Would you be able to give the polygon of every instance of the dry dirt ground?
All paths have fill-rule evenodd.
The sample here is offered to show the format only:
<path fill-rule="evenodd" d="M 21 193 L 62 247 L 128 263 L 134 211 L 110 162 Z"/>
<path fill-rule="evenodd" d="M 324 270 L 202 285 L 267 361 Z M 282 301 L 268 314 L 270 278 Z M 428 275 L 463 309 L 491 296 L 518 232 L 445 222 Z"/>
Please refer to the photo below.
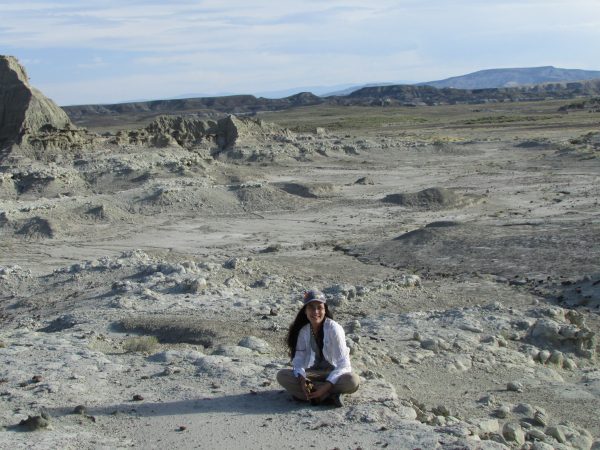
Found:
<path fill-rule="evenodd" d="M 0 182 L 0 448 L 364 448 L 600 448 L 600 370 L 596 335 L 600 332 L 600 113 L 558 113 L 560 102 L 514 105 L 433 107 L 397 109 L 355 108 L 306 108 L 261 116 L 292 130 L 284 142 L 253 142 L 235 156 L 212 158 L 206 149 L 100 148 L 47 163 L 17 162 L 31 165 L 28 177 L 21 170 L 18 190 Z M 324 289 L 337 319 L 346 330 L 354 370 L 361 376 L 361 388 L 339 409 L 293 402 L 276 384 L 275 373 L 289 363 L 282 343 L 288 326 L 298 309 L 303 288 Z"/>

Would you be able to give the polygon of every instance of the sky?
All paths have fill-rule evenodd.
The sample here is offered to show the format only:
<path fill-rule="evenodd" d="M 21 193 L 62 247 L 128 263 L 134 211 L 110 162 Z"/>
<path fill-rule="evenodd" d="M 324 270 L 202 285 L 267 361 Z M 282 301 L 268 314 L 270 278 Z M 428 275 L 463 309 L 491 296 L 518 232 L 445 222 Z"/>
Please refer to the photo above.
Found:
<path fill-rule="evenodd" d="M 325 87 L 382 82 L 419 82 L 436 80 L 492 68 L 552 66 L 573 69 L 600 70 L 600 0 L 222 0 L 0 0 L 0 54 L 16 56 L 28 73 L 31 84 L 60 105 L 110 103 L 138 100 L 162 99 L 188 95 L 262 94 L 289 89 Z"/>

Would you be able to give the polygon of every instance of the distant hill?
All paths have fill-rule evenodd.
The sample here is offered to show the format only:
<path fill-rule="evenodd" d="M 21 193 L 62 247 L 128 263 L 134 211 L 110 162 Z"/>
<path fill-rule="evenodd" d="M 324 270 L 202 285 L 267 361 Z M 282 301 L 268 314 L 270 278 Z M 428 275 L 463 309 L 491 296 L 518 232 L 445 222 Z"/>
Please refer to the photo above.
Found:
<path fill-rule="evenodd" d="M 489 103 L 524 101 L 535 101 L 551 99 L 568 99 L 582 97 L 600 96 L 600 79 L 583 81 L 552 83 L 505 88 L 468 89 L 438 88 L 427 85 L 402 85 L 373 87 L 360 89 L 345 97 L 330 97 L 328 102 L 344 105 L 397 106 L 409 106 L 447 104 L 466 104 Z"/>
<path fill-rule="evenodd" d="M 382 82 L 380 83 L 372 83 L 357 85 L 351 85 L 343 89 L 326 93 L 320 94 L 321 97 L 342 96 L 349 95 L 354 92 L 358 90 L 366 87 L 385 86 L 405 84 L 414 84 L 407 82 Z"/>
<path fill-rule="evenodd" d="M 600 79 L 600 71 L 596 71 L 575 69 L 564 69 L 551 66 L 546 66 L 542 67 L 522 68 L 491 69 L 483 70 L 460 76 L 453 77 L 441 80 L 419 83 L 417 85 L 426 85 L 438 88 L 477 89 L 511 87 L 539 84 L 553 82 L 560 82 L 579 81 L 595 79 Z"/>
<path fill-rule="evenodd" d="M 159 115 L 184 115 L 191 114 L 212 117 L 228 114 L 250 115 L 263 111 L 273 111 L 302 106 L 325 104 L 347 106 L 410 106 L 452 104 L 478 104 L 508 102 L 537 101 L 552 99 L 582 99 L 600 96 L 600 78 L 595 80 L 548 83 L 515 87 L 471 89 L 438 88 L 427 85 L 398 85 L 367 87 L 359 89 L 348 95 L 320 97 L 308 92 L 301 93 L 281 99 L 271 99 L 249 95 L 162 100 L 104 105 L 88 105 L 62 107 L 76 125 L 86 125 L 87 121 L 99 116 L 128 116 L 149 118 Z"/>
<path fill-rule="evenodd" d="M 280 99 L 269 99 L 247 95 L 240 95 L 217 97 L 208 97 L 164 100 L 98 105 L 84 105 L 64 106 L 63 109 L 71 119 L 76 121 L 88 116 L 103 115 L 139 114 L 150 116 L 164 114 L 202 114 L 207 113 L 240 114 L 250 114 L 261 111 L 283 109 L 294 107 L 318 104 L 324 102 L 321 98 L 311 93 L 305 92 Z"/>

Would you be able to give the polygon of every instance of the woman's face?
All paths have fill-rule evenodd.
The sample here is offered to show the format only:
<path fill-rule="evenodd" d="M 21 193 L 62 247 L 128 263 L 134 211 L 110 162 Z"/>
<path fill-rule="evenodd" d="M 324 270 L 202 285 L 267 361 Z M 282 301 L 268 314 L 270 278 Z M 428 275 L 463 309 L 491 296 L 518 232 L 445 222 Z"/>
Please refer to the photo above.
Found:
<path fill-rule="evenodd" d="M 320 325 L 324 321 L 325 317 L 325 305 L 320 302 L 315 301 L 307 304 L 306 307 L 305 312 L 309 321 L 314 327 Z"/>

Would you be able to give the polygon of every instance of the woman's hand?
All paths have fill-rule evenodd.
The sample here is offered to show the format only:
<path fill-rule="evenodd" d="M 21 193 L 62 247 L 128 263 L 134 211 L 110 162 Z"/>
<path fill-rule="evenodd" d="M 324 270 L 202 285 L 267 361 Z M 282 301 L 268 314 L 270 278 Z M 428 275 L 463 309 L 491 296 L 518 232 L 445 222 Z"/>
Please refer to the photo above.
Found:
<path fill-rule="evenodd" d="M 312 392 L 308 393 L 307 398 L 307 399 L 311 400 L 312 399 L 322 400 L 329 394 L 333 387 L 333 384 L 329 382 L 325 382 L 325 383 L 319 385 L 319 387 Z"/>
<path fill-rule="evenodd" d="M 306 378 L 301 375 L 299 375 L 298 378 L 301 389 L 306 400 L 309 400 L 309 392 L 306 385 Z"/>

